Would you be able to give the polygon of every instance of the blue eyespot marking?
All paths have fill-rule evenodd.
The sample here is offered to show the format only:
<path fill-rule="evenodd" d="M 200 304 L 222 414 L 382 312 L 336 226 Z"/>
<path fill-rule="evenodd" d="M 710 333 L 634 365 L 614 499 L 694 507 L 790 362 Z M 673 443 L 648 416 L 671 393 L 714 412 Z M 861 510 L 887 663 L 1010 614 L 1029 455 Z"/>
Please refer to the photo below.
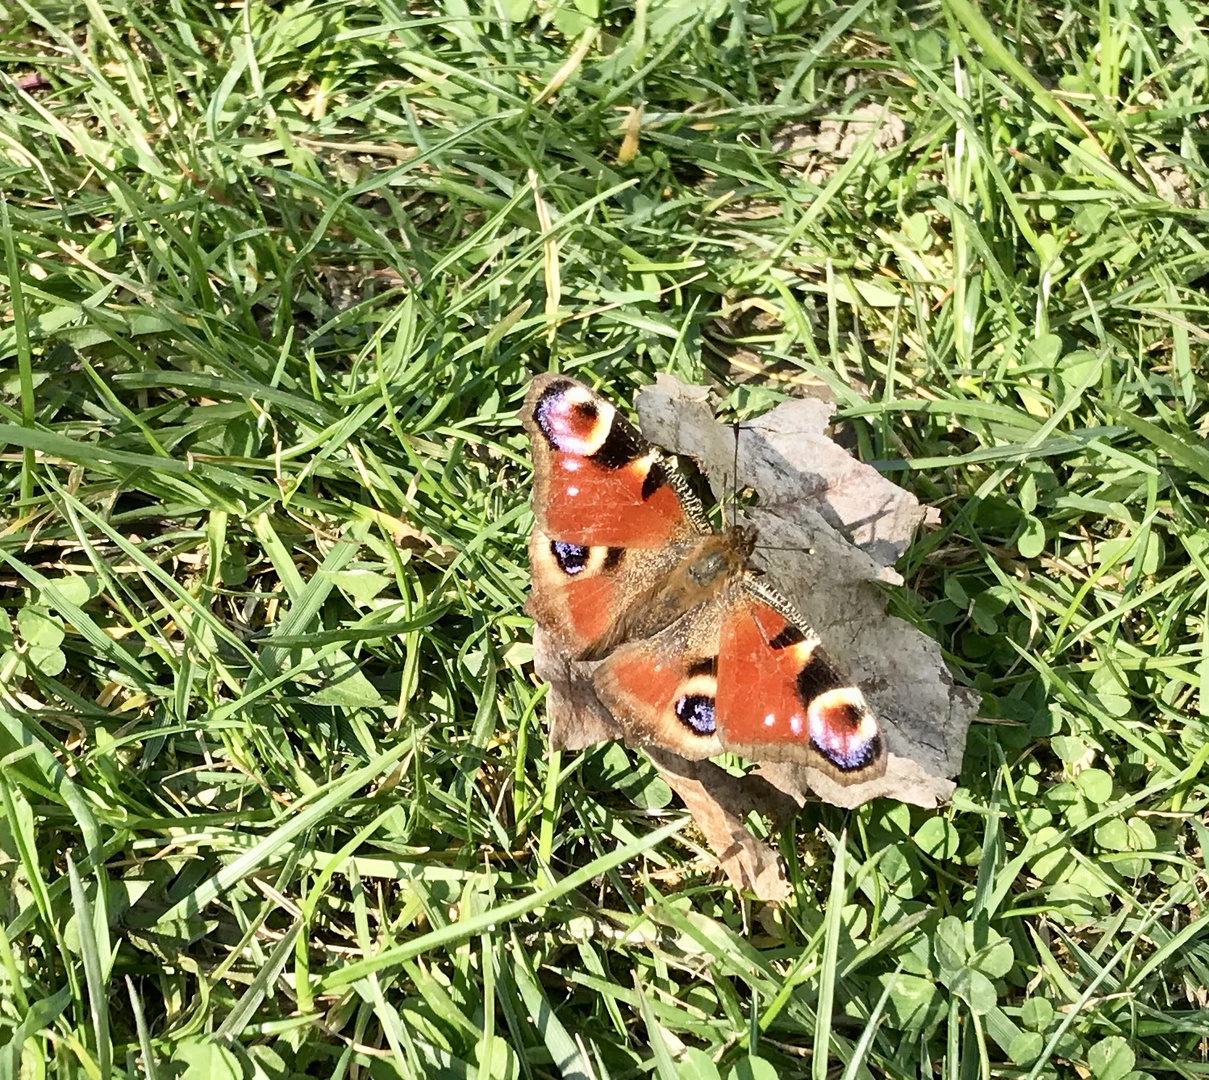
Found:
<path fill-rule="evenodd" d="M 573 576 L 583 571 L 587 565 L 590 548 L 583 546 L 577 545 L 562 541 L 554 540 L 551 544 L 551 551 L 560 569 L 569 576 Z"/>
<path fill-rule="evenodd" d="M 678 719 L 695 734 L 702 736 L 712 735 L 716 728 L 714 705 L 714 699 L 708 696 L 691 694 L 680 698 L 675 705 L 675 712 Z"/>

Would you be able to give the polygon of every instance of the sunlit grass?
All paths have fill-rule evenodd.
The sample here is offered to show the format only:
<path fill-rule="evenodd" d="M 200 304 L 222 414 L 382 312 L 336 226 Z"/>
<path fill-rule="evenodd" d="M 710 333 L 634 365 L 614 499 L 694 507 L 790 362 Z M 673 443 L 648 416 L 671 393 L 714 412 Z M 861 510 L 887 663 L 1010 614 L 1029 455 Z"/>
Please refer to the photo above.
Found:
<path fill-rule="evenodd" d="M 406 9 L 394 4 L 128 4 L 15 4 L 0 14 L 0 418 L 7 511 L 0 543 L 0 1021 L 13 1074 L 207 1075 L 558 1076 L 1200 1076 L 1209 1071 L 1209 950 L 1205 932 L 1207 600 L 1206 298 L 1205 5 L 1069 7 L 736 4 Z M 907 554 L 892 605 L 940 639 L 956 677 L 984 693 L 957 796 L 938 813 L 879 802 L 852 813 L 811 805 L 780 839 L 796 894 L 779 912 L 742 900 L 709 870 L 668 791 L 641 755 L 613 746 L 561 757 L 548 753 L 525 616 L 528 454 L 515 414 L 530 376 L 558 365 L 625 401 L 657 370 L 715 384 L 728 407 L 756 411 L 800 383 L 836 399 L 845 440 L 941 513 Z"/>

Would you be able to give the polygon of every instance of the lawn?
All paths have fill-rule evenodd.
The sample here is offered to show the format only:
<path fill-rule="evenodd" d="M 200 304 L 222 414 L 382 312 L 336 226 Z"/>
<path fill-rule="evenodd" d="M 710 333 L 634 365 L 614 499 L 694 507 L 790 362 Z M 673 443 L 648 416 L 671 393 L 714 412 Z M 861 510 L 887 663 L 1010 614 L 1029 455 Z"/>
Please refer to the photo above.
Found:
<path fill-rule="evenodd" d="M 794 1078 L 1209 1077 L 1209 662 L 1208 229 L 1209 2 L 1018 4 L 681 0 L 446 3 L 9 0 L 0 18 L 0 485 L 0 1077 Z M 851 812 L 815 802 L 769 839 L 784 855 L 794 895 L 778 908 L 735 892 L 646 756 L 615 743 L 572 754 L 550 750 L 527 615 L 530 456 L 516 413 L 534 373 L 571 372 L 624 404 L 659 371 L 714 385 L 723 416 L 746 418 L 791 395 L 830 396 L 840 440 L 938 513 L 900 562 L 888 606 L 940 642 L 955 679 L 983 694 L 955 795 L 937 811 L 879 799 Z"/>

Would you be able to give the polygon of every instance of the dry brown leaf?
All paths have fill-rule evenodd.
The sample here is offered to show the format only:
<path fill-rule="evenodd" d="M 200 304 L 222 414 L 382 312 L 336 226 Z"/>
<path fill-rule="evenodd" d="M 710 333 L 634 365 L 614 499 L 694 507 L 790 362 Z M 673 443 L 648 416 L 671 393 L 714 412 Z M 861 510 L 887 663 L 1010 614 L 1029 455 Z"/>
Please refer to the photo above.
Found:
<path fill-rule="evenodd" d="M 759 899 L 769 902 L 783 902 L 790 897 L 791 888 L 777 852 L 750 832 L 744 823 L 745 816 L 754 810 L 776 820 L 790 819 L 798 807 L 794 801 L 755 774 L 738 778 L 710 761 L 691 761 L 666 751 L 648 748 L 647 753 L 671 788 L 680 796 L 735 889 L 749 891 Z"/>
<path fill-rule="evenodd" d="M 574 661 L 558 650 L 550 635 L 536 625 L 534 631 L 534 665 L 537 675 L 549 684 L 546 706 L 550 727 L 549 735 L 551 746 L 558 750 L 577 751 L 598 743 L 623 738 L 623 729 L 596 697 L 591 677 L 596 664 Z"/>
<path fill-rule="evenodd" d="M 638 411 L 644 436 L 670 451 L 694 458 L 719 500 L 750 487 L 759 501 L 746 515 L 760 532 L 754 562 L 797 607 L 820 634 L 829 651 L 845 664 L 883 723 L 890 756 L 886 775 L 877 780 L 845 787 L 804 766 L 765 766 L 773 782 L 790 792 L 805 784 L 825 801 L 850 808 L 880 795 L 931 808 L 949 797 L 961 765 L 967 730 L 980 702 L 976 692 L 954 685 L 936 642 L 901 619 L 888 616 L 878 582 L 900 583 L 893 567 L 925 515 L 916 498 L 854 458 L 825 436 L 831 406 L 816 400 L 791 400 L 737 429 L 714 419 L 706 391 L 663 375 L 638 397 Z"/>

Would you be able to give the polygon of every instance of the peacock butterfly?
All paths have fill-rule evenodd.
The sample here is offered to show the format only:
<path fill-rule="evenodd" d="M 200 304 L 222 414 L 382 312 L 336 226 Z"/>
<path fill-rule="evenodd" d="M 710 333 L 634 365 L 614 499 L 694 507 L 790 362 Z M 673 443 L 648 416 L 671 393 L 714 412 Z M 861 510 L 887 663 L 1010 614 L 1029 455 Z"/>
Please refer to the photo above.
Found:
<path fill-rule="evenodd" d="M 851 683 L 794 606 L 747 564 L 756 540 L 754 528 L 740 524 L 714 532 L 703 508 L 671 461 L 647 442 L 608 401 L 571 377 L 549 374 L 534 378 L 520 416 L 534 448 L 534 526 L 529 545 L 533 584 L 527 611 L 571 659 L 599 662 L 591 674 L 596 695 L 617 720 L 631 745 L 662 747 L 694 760 L 729 751 L 757 761 L 805 763 L 845 785 L 879 778 L 886 770 L 887 753 L 882 732 L 860 689 Z"/>

